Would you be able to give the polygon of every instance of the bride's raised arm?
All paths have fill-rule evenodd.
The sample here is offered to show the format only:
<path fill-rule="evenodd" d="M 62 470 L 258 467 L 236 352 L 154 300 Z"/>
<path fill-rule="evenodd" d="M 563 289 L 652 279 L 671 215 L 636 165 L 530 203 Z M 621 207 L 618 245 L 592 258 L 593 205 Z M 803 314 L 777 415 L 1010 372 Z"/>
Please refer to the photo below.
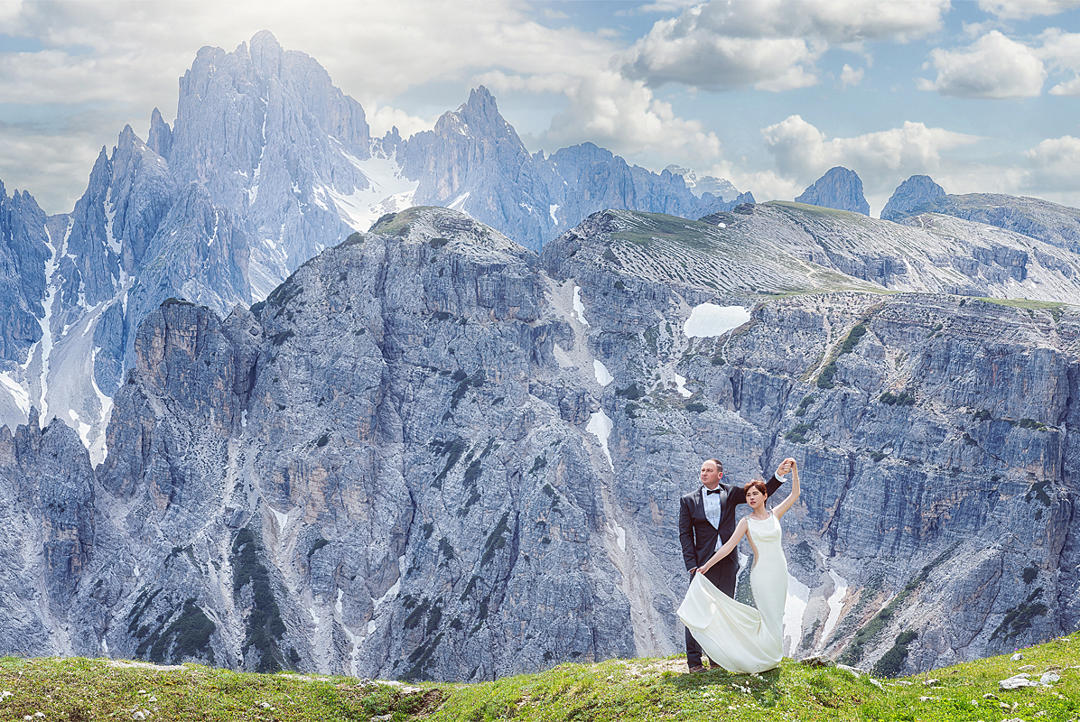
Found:
<path fill-rule="evenodd" d="M 698 571 L 704 573 L 715 564 L 730 554 L 747 531 L 747 523 L 745 517 L 739 521 L 733 534 L 721 548 L 704 564 L 700 567 Z"/>
<path fill-rule="evenodd" d="M 800 486 L 798 469 L 796 462 L 792 461 L 791 465 L 791 469 L 793 476 L 793 481 L 791 490 L 789 494 L 773 511 L 774 515 L 779 519 L 791 508 L 800 495 Z"/>

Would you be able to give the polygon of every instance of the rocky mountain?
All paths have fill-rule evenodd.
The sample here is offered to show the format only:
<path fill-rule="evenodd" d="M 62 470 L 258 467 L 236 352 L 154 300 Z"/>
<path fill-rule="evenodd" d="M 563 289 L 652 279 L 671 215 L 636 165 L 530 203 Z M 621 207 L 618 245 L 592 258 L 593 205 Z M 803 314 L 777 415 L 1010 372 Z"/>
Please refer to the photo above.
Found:
<path fill-rule="evenodd" d="M 934 182 L 928 175 L 913 175 L 898 186 L 883 209 L 880 215 L 881 219 L 886 220 L 898 221 L 910 215 L 917 213 L 919 209 L 927 210 L 946 198 L 946 194 L 943 188 Z"/>
<path fill-rule="evenodd" d="M 412 200 L 418 203 L 443 206 L 463 211 L 534 250 L 595 211 L 608 208 L 623 208 L 695 217 L 754 201 L 751 193 L 737 194 L 729 201 L 715 193 L 694 194 L 682 176 L 666 170 L 660 175 L 626 163 L 623 159 L 589 142 L 560 150 L 547 157 L 541 152 L 531 156 L 513 129 L 498 112 L 494 97 L 482 86 L 470 93 L 469 100 L 455 112 L 443 114 L 432 131 L 421 132 L 402 143 L 398 152 L 404 176 L 421 179 Z"/>
<path fill-rule="evenodd" d="M 1073 629 L 1080 620 L 1075 470 L 1080 462 L 1080 309 L 1059 303 L 996 302 L 941 293 L 898 293 L 838 270 L 829 252 L 812 261 L 795 244 L 801 222 L 839 212 L 771 204 L 744 208 L 732 225 L 621 211 L 597 213 L 535 254 L 460 212 L 420 207 L 389 216 L 304 264 L 264 301 L 221 317 L 211 309 L 172 299 L 146 317 L 134 337 L 136 364 L 116 394 L 105 462 L 93 470 L 75 435 L 59 424 L 0 432 L 0 550 L 16 603 L 2 608 L 0 653 L 112 655 L 166 661 L 197 659 L 242 669 L 290 668 L 398 678 L 483 679 L 575 660 L 675 653 L 683 637 L 673 613 L 686 585 L 676 530 L 679 495 L 694 488 L 699 459 L 719 454 L 733 482 L 768 473 L 789 453 L 803 462 L 804 499 L 785 521 L 791 573 L 785 646 L 790 654 L 824 653 L 866 666 L 889 652 L 903 670 L 922 669 L 1020 646 Z M 756 246 L 744 225 L 788 216 L 787 250 Z M 866 225 L 898 228 L 932 241 L 932 233 L 863 218 Z"/>
<path fill-rule="evenodd" d="M 736 200 L 741 195 L 737 188 L 728 180 L 711 176 L 698 176 L 696 172 L 691 169 L 675 165 L 669 165 L 664 169 L 674 175 L 681 175 L 688 188 L 696 195 L 700 197 L 707 193 L 711 193 L 727 201 Z M 739 202 L 753 202 L 752 200 Z"/>
<path fill-rule="evenodd" d="M 864 196 L 862 181 L 854 171 L 838 166 L 832 168 L 816 181 L 805 189 L 803 193 L 795 199 L 796 202 L 841 210 L 851 211 L 869 216 L 869 205 Z"/>
<path fill-rule="evenodd" d="M 27 194 L 2 202 L 10 281 L 0 289 L 7 320 L 0 327 L 0 423 L 26 423 L 31 404 L 40 411 L 40 425 L 58 417 L 80 432 L 96 463 L 103 459 L 105 422 L 124 372 L 135 364 L 134 342 L 139 322 L 169 297 L 183 298 L 221 312 L 263 299 L 304 261 L 356 230 L 366 231 L 379 216 L 421 202 L 462 209 L 535 249 L 602 207 L 623 207 L 696 216 L 734 206 L 713 194 L 694 195 L 679 176 L 651 173 L 591 144 L 564 149 L 548 157 L 529 154 L 487 90 L 479 87 L 457 111 L 446 113 L 433 130 L 404 140 L 394 131 L 379 139 L 372 138 L 363 108 L 334 85 L 326 71 L 309 55 L 283 49 L 269 32 L 260 32 L 232 52 L 203 47 L 179 83 L 178 115 L 171 127 L 155 108 L 146 142 L 126 126 L 111 151 L 103 147 L 90 174 L 87 189 L 71 212 L 46 219 Z"/>
<path fill-rule="evenodd" d="M 762 267 L 779 254 L 785 254 L 896 291 L 933 292 L 1003 298 L 1024 298 L 1071 303 L 1080 297 L 1080 256 L 1031 238 L 997 228 L 944 215 L 927 214 L 910 219 L 910 225 L 899 225 L 853 213 L 794 203 L 772 202 L 707 216 L 700 221 L 710 227 L 699 234 L 724 238 L 731 244 L 755 252 Z M 834 288 L 828 279 L 816 278 L 802 288 Z"/>
<path fill-rule="evenodd" d="M 889 219 L 901 222 L 912 222 L 905 219 L 927 212 L 952 216 L 1005 229 L 1043 241 L 1075 253 L 1080 253 L 1080 211 L 1041 199 L 997 194 L 976 193 L 959 195 L 947 194 L 926 176 L 912 176 L 897 188 L 886 207 L 891 210 Z M 925 192 L 916 192 L 915 188 L 922 188 Z"/>

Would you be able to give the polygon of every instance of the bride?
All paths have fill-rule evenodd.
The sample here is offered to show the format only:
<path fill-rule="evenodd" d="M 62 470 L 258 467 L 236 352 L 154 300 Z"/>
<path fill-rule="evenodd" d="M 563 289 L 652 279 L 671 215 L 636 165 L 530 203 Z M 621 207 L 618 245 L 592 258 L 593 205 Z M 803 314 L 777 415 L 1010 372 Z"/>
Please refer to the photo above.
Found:
<path fill-rule="evenodd" d="M 711 661 L 734 673 L 759 672 L 778 667 L 783 651 L 782 622 L 787 590 L 787 566 L 781 543 L 780 520 L 800 496 L 798 465 L 792 462 L 793 485 L 788 497 L 771 512 L 766 507 L 767 494 L 764 482 L 757 480 L 746 483 L 746 503 L 752 507 L 752 513 L 742 519 L 729 539 L 694 575 L 687 593 L 677 613 Z M 754 554 L 750 580 L 756 609 L 736 601 L 715 587 L 703 573 L 734 550 L 743 536 L 747 537 Z"/>

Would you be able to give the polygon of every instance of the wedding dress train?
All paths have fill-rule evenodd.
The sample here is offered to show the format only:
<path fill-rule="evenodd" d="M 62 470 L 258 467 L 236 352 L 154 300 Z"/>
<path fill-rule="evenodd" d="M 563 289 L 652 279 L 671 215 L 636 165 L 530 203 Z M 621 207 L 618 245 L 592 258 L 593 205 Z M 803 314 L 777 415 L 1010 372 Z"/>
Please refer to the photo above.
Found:
<path fill-rule="evenodd" d="M 787 592 L 787 566 L 781 543 L 782 532 L 778 519 L 772 514 L 761 521 L 748 516 L 748 532 L 756 550 L 754 564 L 750 574 L 751 587 L 757 608 L 740 603 L 722 592 L 702 574 L 695 574 L 686 595 L 677 613 L 710 660 L 731 672 L 741 673 L 760 672 L 777 667 L 783 654 L 782 624 Z"/>

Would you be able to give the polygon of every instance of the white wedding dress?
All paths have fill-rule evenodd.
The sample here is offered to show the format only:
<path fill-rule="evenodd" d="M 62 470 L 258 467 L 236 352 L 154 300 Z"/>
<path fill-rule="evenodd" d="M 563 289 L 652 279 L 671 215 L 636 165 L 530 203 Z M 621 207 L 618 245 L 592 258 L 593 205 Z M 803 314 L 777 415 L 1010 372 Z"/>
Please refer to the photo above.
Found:
<path fill-rule="evenodd" d="M 783 638 L 782 625 L 788 580 L 786 560 L 781 544 L 782 531 L 778 519 L 772 514 L 762 521 L 747 516 L 748 533 L 756 550 L 754 563 L 750 575 L 751 587 L 757 608 L 740 603 L 722 592 L 700 573 L 694 575 L 687 593 L 677 613 L 710 660 L 731 672 L 740 673 L 760 672 L 777 667 L 782 657 Z"/>

